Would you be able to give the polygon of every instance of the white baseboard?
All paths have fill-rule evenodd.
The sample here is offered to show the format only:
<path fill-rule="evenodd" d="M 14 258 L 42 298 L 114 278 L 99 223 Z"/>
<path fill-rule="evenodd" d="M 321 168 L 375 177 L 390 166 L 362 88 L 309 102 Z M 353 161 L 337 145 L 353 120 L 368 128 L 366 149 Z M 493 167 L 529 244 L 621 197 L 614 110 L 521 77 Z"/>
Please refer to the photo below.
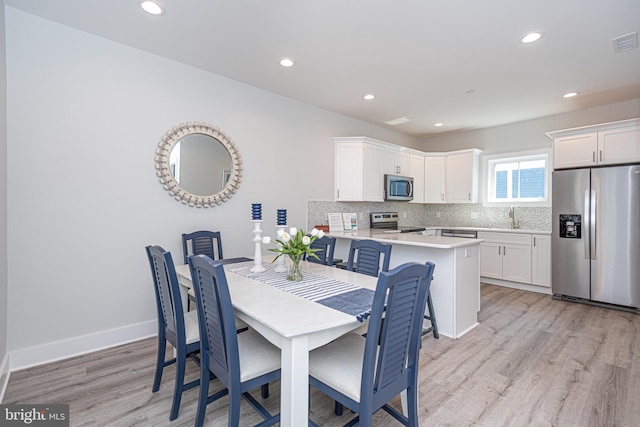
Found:
<path fill-rule="evenodd" d="M 551 295 L 552 293 L 550 287 L 539 286 L 502 280 L 484 277 L 480 277 L 480 282 L 484 283 L 512 288 L 522 290 L 539 293 Z"/>
<path fill-rule="evenodd" d="M 157 335 L 157 321 L 153 320 L 137 324 L 68 339 L 14 351 L 10 352 L 10 372 L 60 360 L 136 341 Z"/>
<path fill-rule="evenodd" d="M 5 394 L 9 379 L 10 374 L 9 367 L 9 354 L 7 353 L 0 364 L 0 403 L 2 403 L 4 398 L 4 394 Z"/>

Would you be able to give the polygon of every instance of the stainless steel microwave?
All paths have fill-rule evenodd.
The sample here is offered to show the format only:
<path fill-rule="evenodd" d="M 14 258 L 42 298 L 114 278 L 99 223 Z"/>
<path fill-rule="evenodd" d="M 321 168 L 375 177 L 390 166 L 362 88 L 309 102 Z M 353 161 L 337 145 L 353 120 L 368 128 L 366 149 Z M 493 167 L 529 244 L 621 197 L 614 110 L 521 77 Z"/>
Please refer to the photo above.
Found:
<path fill-rule="evenodd" d="M 385 201 L 409 201 L 413 200 L 413 177 L 384 174 Z"/>

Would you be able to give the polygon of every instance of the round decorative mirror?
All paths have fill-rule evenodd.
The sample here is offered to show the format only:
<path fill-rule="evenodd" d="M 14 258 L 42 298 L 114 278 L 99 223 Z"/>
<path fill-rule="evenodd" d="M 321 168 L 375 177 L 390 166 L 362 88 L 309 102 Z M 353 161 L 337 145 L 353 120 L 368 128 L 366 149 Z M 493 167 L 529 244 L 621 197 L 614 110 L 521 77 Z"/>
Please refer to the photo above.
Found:
<path fill-rule="evenodd" d="M 224 132 L 208 124 L 197 122 L 189 122 L 174 127 L 163 136 L 156 150 L 155 162 L 156 172 L 163 187 L 176 199 L 189 206 L 202 207 L 213 207 L 226 201 L 238 190 L 242 174 L 242 163 L 240 154 L 236 146 Z"/>

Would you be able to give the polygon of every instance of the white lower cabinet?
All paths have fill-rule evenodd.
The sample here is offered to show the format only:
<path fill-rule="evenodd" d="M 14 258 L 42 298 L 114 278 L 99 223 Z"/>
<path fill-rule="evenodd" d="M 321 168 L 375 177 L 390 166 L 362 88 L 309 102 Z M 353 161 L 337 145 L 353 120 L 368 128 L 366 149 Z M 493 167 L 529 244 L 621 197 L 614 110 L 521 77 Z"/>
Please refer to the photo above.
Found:
<path fill-rule="evenodd" d="M 532 246 L 531 234 L 517 233 L 487 232 L 478 232 L 478 238 L 485 240 L 480 245 L 480 264 L 481 276 L 491 278 L 530 284 L 532 277 Z"/>
<path fill-rule="evenodd" d="M 478 238 L 484 240 L 480 245 L 480 264 L 481 276 L 487 279 L 495 279 L 487 282 L 506 286 L 510 286 L 519 288 L 547 293 L 551 286 L 551 236 L 547 234 L 532 234 L 524 232 L 507 231 L 503 232 L 488 232 L 478 231 Z M 519 284 L 532 285 L 524 288 Z"/>
<path fill-rule="evenodd" d="M 546 235 L 534 234 L 532 237 L 532 257 L 531 255 L 532 274 L 531 283 L 540 286 L 551 287 L 551 235 Z"/>

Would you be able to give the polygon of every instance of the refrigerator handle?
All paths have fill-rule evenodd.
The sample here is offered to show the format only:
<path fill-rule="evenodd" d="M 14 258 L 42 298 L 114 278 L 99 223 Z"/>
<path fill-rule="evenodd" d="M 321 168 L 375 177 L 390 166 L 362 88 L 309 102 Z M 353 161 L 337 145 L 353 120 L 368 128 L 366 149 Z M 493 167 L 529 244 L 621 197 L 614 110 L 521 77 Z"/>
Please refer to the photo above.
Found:
<path fill-rule="evenodd" d="M 591 252 L 591 260 L 596 260 L 596 220 L 597 222 L 596 213 L 596 191 L 591 189 L 590 208 L 589 229 L 589 233 Z"/>
<path fill-rule="evenodd" d="M 585 235 L 583 239 L 584 247 L 584 259 L 590 259 L 590 252 L 589 250 L 591 229 L 590 224 L 591 224 L 590 217 L 590 189 L 586 189 L 584 195 L 584 226 Z"/>

